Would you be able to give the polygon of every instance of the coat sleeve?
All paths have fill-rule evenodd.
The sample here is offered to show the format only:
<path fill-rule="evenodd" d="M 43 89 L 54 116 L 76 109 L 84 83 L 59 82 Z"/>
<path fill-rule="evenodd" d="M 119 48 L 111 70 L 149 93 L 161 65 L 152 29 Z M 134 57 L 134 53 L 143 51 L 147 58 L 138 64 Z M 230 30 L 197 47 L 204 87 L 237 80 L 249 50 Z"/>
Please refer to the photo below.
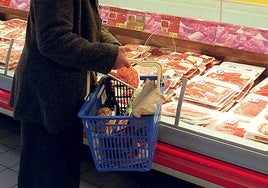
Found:
<path fill-rule="evenodd" d="M 122 45 L 110 32 L 106 29 L 102 27 L 101 32 L 101 42 L 106 43 L 114 44 L 117 45 L 121 46 Z"/>
<path fill-rule="evenodd" d="M 73 32 L 75 27 L 80 27 L 77 20 L 82 18 L 77 17 L 76 14 L 77 3 L 84 3 L 87 1 L 59 0 L 32 0 L 31 9 L 32 18 L 31 23 L 35 26 L 36 42 L 41 54 L 59 64 L 83 70 L 85 69 L 104 73 L 108 73 L 112 68 L 116 60 L 118 52 L 118 45 L 105 43 L 96 40 L 101 33 L 98 22 L 99 17 L 94 7 L 89 4 L 86 4 L 82 6 L 88 6 L 87 11 L 88 18 L 82 20 L 87 20 L 86 24 L 91 24 L 90 30 L 89 32 L 91 36 L 87 39 L 80 37 L 77 33 Z"/>

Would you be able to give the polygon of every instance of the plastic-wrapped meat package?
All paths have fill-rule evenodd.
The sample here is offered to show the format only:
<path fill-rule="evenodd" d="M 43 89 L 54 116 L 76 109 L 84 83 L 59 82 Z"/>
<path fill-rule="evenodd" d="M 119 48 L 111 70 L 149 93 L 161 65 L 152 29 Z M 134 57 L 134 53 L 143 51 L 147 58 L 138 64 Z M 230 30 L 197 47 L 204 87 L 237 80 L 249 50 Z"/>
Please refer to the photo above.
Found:
<path fill-rule="evenodd" d="M 211 124 L 217 120 L 219 112 L 215 110 L 211 110 L 211 109 L 193 104 L 187 102 L 183 102 L 180 114 L 180 120 L 193 125 L 204 126 Z M 175 117 L 177 112 L 177 109 L 178 101 L 173 100 L 175 101 L 168 102 L 162 105 L 162 107 L 161 114 L 167 116 Z"/>
<path fill-rule="evenodd" d="M 10 40 L 9 39 L 1 38 L 0 39 L 0 69 L 4 69 L 6 62 L 7 55 L 10 43 Z"/>
<path fill-rule="evenodd" d="M 137 44 L 125 44 L 127 45 L 123 45 L 130 48 L 130 51 L 124 52 L 127 58 L 132 59 L 140 58 L 144 58 L 146 56 L 151 55 L 149 54 L 148 53 L 150 49 L 150 46 L 143 45 Z"/>
<path fill-rule="evenodd" d="M 194 63 L 196 62 L 192 62 L 188 60 L 187 59 L 188 55 L 187 55 L 183 53 L 175 52 L 173 52 L 169 54 L 164 54 L 164 55 L 157 57 L 159 58 L 155 59 L 161 63 L 162 63 L 164 69 L 168 69 L 170 68 L 174 69 L 174 70 L 184 74 L 187 74 L 190 70 L 198 68 L 196 67 L 198 66 Z"/>
<path fill-rule="evenodd" d="M 268 97 L 268 78 L 265 79 L 258 84 L 253 88 L 252 89 L 250 92 L 251 93 L 253 93 Z"/>
<path fill-rule="evenodd" d="M 234 106 L 230 111 L 236 114 L 241 115 L 247 117 L 254 118 L 258 116 L 264 110 L 268 108 L 268 97 L 260 96 L 262 95 L 253 94 L 249 94 L 239 103 Z"/>
<path fill-rule="evenodd" d="M 221 67 L 225 67 L 240 71 L 242 70 L 243 71 L 247 71 L 251 72 L 254 76 L 254 80 L 255 80 L 264 72 L 265 68 L 265 67 L 250 65 L 242 63 L 238 63 L 234 62 L 225 61 L 220 64 Z"/>
<path fill-rule="evenodd" d="M 250 72 L 248 71 L 240 70 L 224 67 L 217 65 L 215 66 L 214 66 L 205 73 L 204 76 L 209 78 L 233 84 L 238 86 L 241 92 L 248 84 L 249 84 L 253 81 L 254 81 L 255 76 Z"/>
<path fill-rule="evenodd" d="M 245 137 L 246 131 L 250 125 L 251 119 L 242 117 L 242 116 L 237 115 L 230 113 L 224 113 L 226 112 L 219 114 L 217 121 L 206 125 L 206 129 L 207 128 L 218 131 L 224 133 L 234 135 L 240 137 Z"/>
<path fill-rule="evenodd" d="M 198 62 L 200 62 L 200 64 L 206 65 L 211 63 L 216 60 L 214 57 L 202 54 L 201 54 L 194 52 L 186 52 L 185 54 L 189 55 L 188 58 L 189 60 L 190 58 Z"/>
<path fill-rule="evenodd" d="M 130 87 L 131 88 L 137 89 L 139 85 L 140 81 L 140 77 L 137 71 L 132 67 L 130 68 L 123 67 L 121 68 L 116 70 L 112 70 L 108 75 L 117 80 Z"/>
<path fill-rule="evenodd" d="M 134 65 L 133 68 L 138 72 L 140 76 L 152 75 L 156 75 L 157 73 L 157 69 L 154 67 L 147 67 L 143 66 L 136 64 L 138 65 Z"/>
<path fill-rule="evenodd" d="M 188 82 L 186 88 L 184 96 L 184 99 L 188 101 L 197 103 L 215 108 L 219 109 L 220 108 L 230 101 L 235 94 L 238 88 L 234 85 L 211 79 L 201 76 L 196 76 Z M 180 89 L 179 89 L 174 92 L 176 93 L 180 93 Z"/>
<path fill-rule="evenodd" d="M 252 126 L 248 129 L 245 136 L 246 138 L 261 142 L 266 143 L 268 143 L 268 123 L 267 119 L 259 119 L 251 122 Z"/>

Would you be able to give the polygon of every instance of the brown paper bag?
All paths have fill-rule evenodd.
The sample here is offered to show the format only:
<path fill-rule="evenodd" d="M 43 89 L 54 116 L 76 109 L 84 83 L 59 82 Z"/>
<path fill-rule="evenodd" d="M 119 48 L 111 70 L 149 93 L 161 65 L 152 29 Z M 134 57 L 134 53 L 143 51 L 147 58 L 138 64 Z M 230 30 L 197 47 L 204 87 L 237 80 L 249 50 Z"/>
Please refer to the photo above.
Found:
<path fill-rule="evenodd" d="M 163 94 L 160 92 L 160 88 L 157 87 L 154 81 L 148 80 L 146 80 L 145 84 L 144 84 L 140 93 L 133 101 L 132 108 L 132 115 L 139 118 L 142 115 L 152 115 L 155 113 L 157 106 L 157 104 L 163 104 L 165 101 Z"/>

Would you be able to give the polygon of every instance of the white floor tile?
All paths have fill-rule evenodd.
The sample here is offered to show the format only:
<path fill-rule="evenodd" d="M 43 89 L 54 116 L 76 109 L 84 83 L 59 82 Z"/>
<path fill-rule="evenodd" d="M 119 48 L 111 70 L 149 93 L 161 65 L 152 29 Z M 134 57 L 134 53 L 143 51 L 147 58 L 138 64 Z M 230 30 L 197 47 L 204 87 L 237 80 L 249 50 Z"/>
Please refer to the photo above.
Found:
<path fill-rule="evenodd" d="M 0 144 L 0 154 L 12 149 L 12 148 L 9 147 L 1 143 Z"/>
<path fill-rule="evenodd" d="M 17 183 L 17 178 L 18 174 L 15 172 L 11 170 L 7 169 L 3 171 L 0 171 L 0 187 L 3 188 L 9 188 L 14 187 Z"/>
<path fill-rule="evenodd" d="M 9 151 L 0 154 L 0 164 L 7 167 L 11 167 L 19 163 L 20 155 L 20 154 L 17 150 L 13 149 L 11 150 L 7 150 Z"/>

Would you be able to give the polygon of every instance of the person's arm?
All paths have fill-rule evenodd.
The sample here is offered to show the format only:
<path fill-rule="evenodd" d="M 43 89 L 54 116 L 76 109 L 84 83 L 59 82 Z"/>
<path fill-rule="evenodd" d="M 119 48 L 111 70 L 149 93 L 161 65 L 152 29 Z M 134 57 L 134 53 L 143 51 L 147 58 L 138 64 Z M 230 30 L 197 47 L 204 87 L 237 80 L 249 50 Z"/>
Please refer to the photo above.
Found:
<path fill-rule="evenodd" d="M 37 43 L 41 53 L 48 58 L 59 64 L 66 66 L 70 66 L 79 69 L 87 69 L 103 73 L 108 73 L 114 65 L 116 61 L 119 47 L 117 45 L 105 43 L 97 42 L 92 43 L 85 39 L 79 36 L 73 32 L 74 21 L 74 7 L 76 2 L 72 0 L 33 0 L 32 7 L 32 13 L 35 14 L 35 20 L 33 20 L 36 27 Z M 95 21 L 94 15 L 92 10 L 92 21 Z M 97 27 L 91 28 L 97 31 Z"/>
<path fill-rule="evenodd" d="M 114 44 L 117 45 L 121 46 L 122 45 L 110 32 L 106 29 L 102 27 L 101 32 L 101 42 L 106 43 Z"/>
<path fill-rule="evenodd" d="M 124 54 L 124 52 L 131 50 L 127 47 L 121 46 L 121 44 L 109 31 L 102 27 L 101 34 L 101 42 L 106 43 L 114 44 L 119 46 L 118 54 L 115 65 L 114 64 L 113 69 L 117 69 L 122 67 L 125 66 L 129 68 L 130 66 L 128 61 L 127 63 L 127 60 Z"/>

